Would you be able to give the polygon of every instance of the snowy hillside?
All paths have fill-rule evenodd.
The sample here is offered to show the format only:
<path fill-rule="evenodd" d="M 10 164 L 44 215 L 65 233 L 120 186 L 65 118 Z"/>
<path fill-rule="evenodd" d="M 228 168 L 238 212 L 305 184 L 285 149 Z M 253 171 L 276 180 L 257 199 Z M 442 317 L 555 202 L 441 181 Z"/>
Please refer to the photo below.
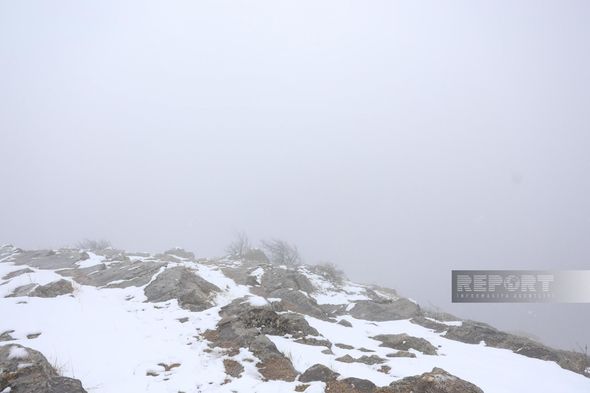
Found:
<path fill-rule="evenodd" d="M 584 355 L 552 349 L 528 339 L 507 334 L 480 323 L 455 320 L 451 316 L 430 314 L 411 301 L 396 295 L 395 291 L 338 280 L 322 269 L 303 266 L 295 268 L 272 265 L 261 258 L 200 260 L 180 248 L 156 255 L 127 253 L 109 249 L 97 253 L 73 249 L 27 251 L 4 245 L 0 250 L 0 392 L 94 392 L 98 393 L 197 392 L 381 392 L 590 392 L 590 370 Z"/>

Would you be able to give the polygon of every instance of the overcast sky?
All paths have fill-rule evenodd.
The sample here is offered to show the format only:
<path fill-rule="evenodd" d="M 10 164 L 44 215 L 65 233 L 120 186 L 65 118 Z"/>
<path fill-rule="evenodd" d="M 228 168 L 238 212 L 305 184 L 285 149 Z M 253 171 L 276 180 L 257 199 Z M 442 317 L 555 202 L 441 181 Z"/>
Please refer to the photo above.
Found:
<path fill-rule="evenodd" d="M 307 263 L 327 259 L 340 265 L 352 279 L 394 287 L 407 296 L 464 316 L 487 321 L 506 329 L 531 331 L 550 344 L 571 348 L 577 342 L 590 344 L 590 305 L 450 305 L 450 269 L 590 269 L 590 2 L 584 1 L 250 1 L 0 1 L 0 242 L 27 248 L 56 247 L 72 244 L 83 238 L 106 238 L 121 249 L 158 251 L 178 245 L 204 256 L 221 255 L 235 230 L 247 231 L 253 240 L 278 236 L 298 245 Z"/>

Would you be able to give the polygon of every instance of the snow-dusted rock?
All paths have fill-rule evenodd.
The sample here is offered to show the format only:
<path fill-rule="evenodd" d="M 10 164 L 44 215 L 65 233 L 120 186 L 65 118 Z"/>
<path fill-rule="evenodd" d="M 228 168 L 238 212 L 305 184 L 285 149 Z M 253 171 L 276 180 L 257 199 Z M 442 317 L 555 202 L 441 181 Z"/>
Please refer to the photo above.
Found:
<path fill-rule="evenodd" d="M 431 371 L 418 376 L 407 377 L 399 381 L 394 382 L 387 388 L 380 390 L 379 393 L 484 393 L 480 388 L 473 384 L 450 374 L 441 368 L 435 368 Z"/>
<path fill-rule="evenodd" d="M 149 302 L 161 302 L 173 299 L 177 299 L 180 306 L 191 311 L 201 311 L 213 306 L 212 297 L 216 293 L 221 291 L 218 287 L 205 280 L 186 267 L 178 267 L 168 268 L 158 275 L 156 279 L 146 286 L 144 292 Z"/>
<path fill-rule="evenodd" d="M 60 376 L 41 353 L 30 348 L 26 348 L 19 345 L 9 344 L 10 345 L 0 346 L 0 392 L 8 390 L 9 392 L 20 393 L 84 393 L 86 392 L 82 386 L 81 382 L 75 379 Z"/>
<path fill-rule="evenodd" d="M 400 299 L 388 302 L 378 302 L 370 300 L 365 300 L 357 301 L 353 308 L 350 311 L 350 315 L 356 318 L 374 321 L 388 321 L 413 318 L 420 315 L 420 309 L 418 305 L 408 299 L 400 298 Z"/>

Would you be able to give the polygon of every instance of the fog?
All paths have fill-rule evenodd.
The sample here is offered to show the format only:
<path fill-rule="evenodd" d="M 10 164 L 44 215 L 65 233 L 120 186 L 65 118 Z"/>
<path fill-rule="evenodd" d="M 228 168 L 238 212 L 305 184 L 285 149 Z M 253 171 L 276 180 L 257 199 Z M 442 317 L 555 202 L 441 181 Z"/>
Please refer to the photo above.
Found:
<path fill-rule="evenodd" d="M 392 287 L 423 304 L 507 329 L 529 332 L 549 344 L 566 348 L 590 343 L 590 305 L 450 304 L 450 269 L 590 269 L 590 98 L 589 3 L 584 1 L 423 1 L 214 1 L 0 2 L 0 241 L 24 248 L 61 247 L 85 238 L 106 239 L 126 250 L 159 251 L 178 245 L 204 256 L 219 256 L 236 231 L 246 231 L 252 240 L 280 237 L 298 245 L 305 262 L 333 261 L 353 279 Z"/>

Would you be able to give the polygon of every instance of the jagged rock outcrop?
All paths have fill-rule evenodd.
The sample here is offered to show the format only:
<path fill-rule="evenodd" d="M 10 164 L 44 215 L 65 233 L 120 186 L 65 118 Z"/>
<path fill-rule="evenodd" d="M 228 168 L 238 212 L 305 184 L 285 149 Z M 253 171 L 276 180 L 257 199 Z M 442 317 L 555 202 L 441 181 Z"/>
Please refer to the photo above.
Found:
<path fill-rule="evenodd" d="M 201 311 L 213 306 L 212 298 L 220 289 L 202 278 L 186 267 L 179 266 L 179 267 L 168 268 L 158 275 L 144 290 L 148 302 L 161 302 L 173 299 L 177 299 L 180 307 L 193 311 Z"/>
<path fill-rule="evenodd" d="M 52 367 L 44 356 L 39 352 L 32 349 L 13 344 L 14 345 L 10 345 L 0 346 L 0 392 L 21 393 L 86 393 L 80 381 L 58 375 L 57 371 Z"/>
<path fill-rule="evenodd" d="M 511 350 L 516 353 L 525 356 L 538 359 L 554 361 L 563 368 L 583 375 L 590 376 L 584 373 L 589 361 L 584 354 L 569 351 L 553 349 L 530 339 L 500 331 L 487 324 L 473 321 L 464 321 L 461 326 L 450 326 L 443 337 L 453 340 L 459 341 L 471 344 L 478 344 L 483 341 L 488 346 Z"/>
<path fill-rule="evenodd" d="M 296 270 L 292 270 L 276 267 L 270 267 L 263 273 L 261 281 L 261 285 L 267 293 L 271 293 L 280 289 L 291 289 L 308 293 L 312 293 L 315 289 L 307 276 Z"/>
<path fill-rule="evenodd" d="M 41 269 L 62 269 L 75 267 L 76 262 L 82 260 L 82 251 L 70 249 L 61 249 L 56 251 L 52 250 L 21 251 L 14 255 L 12 262 L 17 265 L 25 265 Z"/>
<path fill-rule="evenodd" d="M 74 290 L 74 289 L 70 281 L 69 281 L 63 279 L 43 285 L 37 286 L 28 296 L 35 297 L 50 298 L 68 294 L 71 294 Z"/>
<path fill-rule="evenodd" d="M 418 305 L 407 299 L 401 298 L 394 301 L 377 302 L 372 300 L 365 300 L 357 301 L 355 305 L 350 311 L 350 315 L 355 318 L 373 321 L 386 321 L 412 318 L 420 315 L 420 309 Z"/>
<path fill-rule="evenodd" d="M 79 284 L 99 287 L 116 288 L 125 288 L 133 286 L 142 286 L 148 284 L 165 264 L 161 262 L 127 261 L 103 263 L 85 268 L 78 268 L 58 271 L 62 276 L 71 277 Z"/>

